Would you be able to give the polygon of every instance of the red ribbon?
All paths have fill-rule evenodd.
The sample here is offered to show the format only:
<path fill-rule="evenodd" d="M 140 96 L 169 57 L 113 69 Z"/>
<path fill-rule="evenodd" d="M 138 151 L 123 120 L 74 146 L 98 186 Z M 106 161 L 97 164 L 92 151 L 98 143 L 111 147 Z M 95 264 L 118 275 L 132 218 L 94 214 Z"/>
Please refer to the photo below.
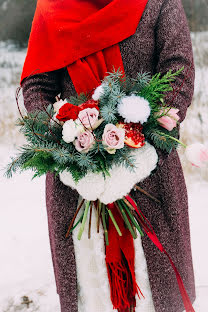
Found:
<path fill-rule="evenodd" d="M 186 312 L 195 312 L 195 311 L 192 306 L 191 302 L 185 288 L 181 277 L 170 256 L 164 248 L 155 233 L 153 229 L 153 228 L 148 220 L 143 214 L 132 198 L 128 195 L 124 197 L 127 199 L 127 200 L 133 207 L 137 213 L 139 217 L 139 219 L 142 225 L 145 232 L 152 241 L 158 248 L 161 252 L 164 252 L 167 256 L 175 272 L 179 288 L 183 301 Z"/>

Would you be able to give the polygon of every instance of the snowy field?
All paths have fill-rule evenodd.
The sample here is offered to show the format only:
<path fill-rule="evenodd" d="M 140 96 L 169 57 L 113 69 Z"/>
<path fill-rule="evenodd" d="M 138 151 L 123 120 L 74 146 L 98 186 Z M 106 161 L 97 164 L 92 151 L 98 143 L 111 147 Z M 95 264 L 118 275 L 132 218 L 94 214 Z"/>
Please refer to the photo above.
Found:
<path fill-rule="evenodd" d="M 27 312 L 37 311 L 42 312 L 59 312 L 59 301 L 56 292 L 49 246 L 44 188 L 45 177 L 31 181 L 32 173 L 28 172 L 16 176 L 11 180 L 4 179 L 2 170 L 0 173 L 1 193 L 0 240 L 1 251 L 0 258 L 0 312 L 14 312 L 18 311 Z M 207 298 L 208 294 L 208 271 L 207 267 L 208 259 L 207 243 L 208 213 L 208 202 L 207 198 L 208 188 L 208 168 L 198 169 L 185 164 L 182 152 L 180 151 L 189 193 L 190 211 L 190 219 L 192 246 L 197 292 L 196 312 L 208 312 Z M 0 43 L 0 102 L 1 106 L 0 117 L 0 163 L 2 168 L 8 161 L 10 156 L 14 154 L 16 148 L 25 141 L 14 126 L 18 113 L 15 103 L 15 93 L 25 55 L 25 50 L 17 51 L 15 47 L 10 44 Z M 188 109 L 187 117 L 182 126 L 181 132 L 182 140 L 188 143 L 199 141 L 208 145 L 208 92 L 207 88 L 208 82 L 208 58 L 206 54 L 208 50 L 208 32 L 192 35 L 196 67 L 196 79 L 194 100 L 192 106 Z M 26 301 L 30 302 L 27 307 Z"/>

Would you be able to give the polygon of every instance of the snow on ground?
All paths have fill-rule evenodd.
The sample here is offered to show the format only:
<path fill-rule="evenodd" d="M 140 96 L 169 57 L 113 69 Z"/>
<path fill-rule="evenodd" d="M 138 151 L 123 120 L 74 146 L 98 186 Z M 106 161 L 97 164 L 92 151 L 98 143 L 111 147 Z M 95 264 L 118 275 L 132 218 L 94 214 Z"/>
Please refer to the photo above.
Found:
<path fill-rule="evenodd" d="M 45 177 L 31 180 L 32 172 L 26 172 L 20 175 L 15 175 L 10 181 L 3 177 L 3 171 L 0 171 L 1 204 L 0 213 L 0 244 L 1 248 L 0 263 L 0 312 L 14 312 L 19 311 L 26 312 L 60 312 L 58 295 L 56 293 L 55 283 L 49 245 L 44 188 Z M 189 197 L 192 250 L 197 291 L 197 304 L 195 308 L 196 312 L 208 312 L 208 306 L 207 298 L 208 292 L 208 271 L 207 267 L 208 259 L 207 243 L 208 211 L 208 202 L 207 198 L 208 186 L 208 168 L 202 169 L 195 168 L 184 162 L 183 153 L 180 152 L 188 188 Z M 5 166 L 9 159 L 15 152 L 15 148 L 23 143 L 23 138 L 14 126 L 15 121 L 18 116 L 18 111 L 15 104 L 15 91 L 18 83 L 25 54 L 25 50 L 18 50 L 11 44 L 0 42 L 0 102 L 1 106 L 0 117 L 0 167 Z M 192 35 L 196 69 L 196 77 L 194 101 L 181 128 L 181 138 L 187 144 L 198 141 L 208 144 L 208 105 L 207 101 L 208 69 L 207 59 L 208 31 Z M 31 302 L 28 307 L 24 302 L 23 296 Z"/>

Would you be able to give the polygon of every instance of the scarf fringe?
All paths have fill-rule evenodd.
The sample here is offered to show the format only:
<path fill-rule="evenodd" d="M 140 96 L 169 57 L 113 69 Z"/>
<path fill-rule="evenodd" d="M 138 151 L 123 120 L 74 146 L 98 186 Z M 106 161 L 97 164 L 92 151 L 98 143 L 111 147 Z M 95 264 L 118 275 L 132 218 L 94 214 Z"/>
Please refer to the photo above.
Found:
<path fill-rule="evenodd" d="M 119 262 L 113 263 L 107 263 L 107 270 L 110 284 L 111 296 L 111 300 L 113 304 L 113 308 L 118 310 L 118 312 L 130 312 L 128 311 L 135 312 L 136 302 L 135 295 L 137 294 L 140 300 L 140 294 L 145 298 L 140 289 L 136 281 L 134 269 L 134 261 L 128 260 L 123 255 L 123 259 Z"/>

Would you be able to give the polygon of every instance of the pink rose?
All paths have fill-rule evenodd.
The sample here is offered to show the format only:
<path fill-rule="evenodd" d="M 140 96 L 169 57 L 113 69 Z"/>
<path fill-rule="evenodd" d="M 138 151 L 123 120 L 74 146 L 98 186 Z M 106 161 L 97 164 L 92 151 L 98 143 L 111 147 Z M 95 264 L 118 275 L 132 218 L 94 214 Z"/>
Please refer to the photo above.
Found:
<path fill-rule="evenodd" d="M 112 154 L 116 152 L 116 149 L 120 149 L 124 147 L 125 131 L 125 130 L 121 128 L 117 128 L 115 125 L 111 124 L 107 124 L 104 129 L 104 132 L 102 138 L 104 147 L 105 146 L 106 146 L 106 150 L 110 153 L 112 153 Z"/>
<path fill-rule="evenodd" d="M 204 163 L 208 163 L 208 147 L 200 143 L 195 143 L 186 147 L 185 154 L 187 159 L 191 162 L 193 166 L 200 167 L 202 167 L 206 164 Z"/>
<path fill-rule="evenodd" d="M 98 109 L 94 108 L 87 108 L 85 109 L 80 111 L 78 115 L 78 119 L 81 124 L 86 128 L 89 129 L 95 129 L 98 123 L 98 119 L 99 113 Z"/>
<path fill-rule="evenodd" d="M 178 115 L 177 114 L 179 111 L 179 109 L 171 108 L 172 109 L 167 108 L 164 110 L 165 109 L 161 109 L 159 113 L 160 115 L 165 113 L 166 115 L 159 118 L 157 120 L 161 126 L 168 130 L 169 131 L 173 130 L 174 127 L 176 127 L 177 123 L 178 120 L 180 119 Z"/>
<path fill-rule="evenodd" d="M 94 138 L 91 132 L 90 131 L 86 131 L 84 132 L 80 132 L 77 137 L 77 138 L 74 143 L 76 150 L 80 152 L 87 153 L 93 145 L 95 142 Z"/>

